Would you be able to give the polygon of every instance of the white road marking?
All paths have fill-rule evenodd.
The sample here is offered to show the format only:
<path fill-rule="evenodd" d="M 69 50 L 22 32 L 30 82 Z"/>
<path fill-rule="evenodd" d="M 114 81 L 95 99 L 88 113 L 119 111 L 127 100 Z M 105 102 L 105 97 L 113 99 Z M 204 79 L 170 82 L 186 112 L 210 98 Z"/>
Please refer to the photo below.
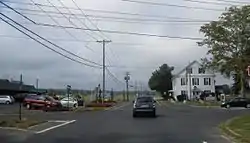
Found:
<path fill-rule="evenodd" d="M 157 99 L 156 102 L 160 107 L 161 105 L 161 104 Z"/>
<path fill-rule="evenodd" d="M 209 143 L 207 141 L 203 141 L 202 143 Z"/>
<path fill-rule="evenodd" d="M 77 120 L 70 120 L 72 121 L 68 121 L 58 125 L 50 127 L 46 129 L 36 132 L 34 133 L 38 134 L 46 132 L 59 127 L 64 126 L 71 123 L 75 122 Z"/>

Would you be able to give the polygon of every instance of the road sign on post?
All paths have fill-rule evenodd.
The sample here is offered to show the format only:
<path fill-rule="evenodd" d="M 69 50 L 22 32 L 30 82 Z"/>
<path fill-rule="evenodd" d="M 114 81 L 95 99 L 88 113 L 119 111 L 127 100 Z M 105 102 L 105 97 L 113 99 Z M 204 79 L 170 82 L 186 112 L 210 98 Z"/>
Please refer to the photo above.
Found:
<path fill-rule="evenodd" d="M 71 91 L 71 86 L 69 85 L 67 85 L 67 93 L 68 99 L 67 99 L 68 101 L 67 106 L 69 111 L 69 98 Z"/>

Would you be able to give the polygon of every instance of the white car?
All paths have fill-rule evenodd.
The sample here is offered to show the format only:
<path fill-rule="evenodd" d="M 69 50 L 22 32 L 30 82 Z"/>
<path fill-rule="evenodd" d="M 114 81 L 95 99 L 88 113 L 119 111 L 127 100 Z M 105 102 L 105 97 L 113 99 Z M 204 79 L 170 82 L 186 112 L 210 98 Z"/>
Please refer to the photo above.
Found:
<path fill-rule="evenodd" d="M 67 98 L 69 97 L 66 97 L 60 100 L 62 106 L 64 107 L 77 108 L 78 107 L 78 103 L 76 99 L 72 97 Z"/>
<path fill-rule="evenodd" d="M 3 104 L 10 104 L 14 103 L 14 98 L 12 96 L 6 95 L 0 95 L 0 103 Z"/>

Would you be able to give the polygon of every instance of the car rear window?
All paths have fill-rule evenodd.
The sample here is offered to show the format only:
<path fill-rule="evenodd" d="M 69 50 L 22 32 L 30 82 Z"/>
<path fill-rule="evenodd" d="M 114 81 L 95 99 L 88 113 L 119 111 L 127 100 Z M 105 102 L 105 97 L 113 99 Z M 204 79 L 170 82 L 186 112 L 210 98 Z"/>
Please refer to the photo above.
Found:
<path fill-rule="evenodd" d="M 139 98 L 138 97 L 137 102 L 141 103 L 146 102 L 152 102 L 154 100 L 150 97 L 142 97 L 144 98 Z"/>

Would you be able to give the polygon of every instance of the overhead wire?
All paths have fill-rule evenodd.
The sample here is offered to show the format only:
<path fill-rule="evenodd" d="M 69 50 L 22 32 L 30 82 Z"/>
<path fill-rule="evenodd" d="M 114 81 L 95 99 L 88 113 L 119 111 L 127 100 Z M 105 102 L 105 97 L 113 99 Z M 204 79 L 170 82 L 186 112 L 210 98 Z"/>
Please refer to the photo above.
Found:
<path fill-rule="evenodd" d="M 125 85 L 125 83 L 117 78 L 108 68 L 106 68 L 107 72 L 114 80 L 114 82 L 115 80 L 117 84 L 118 83 L 122 85 Z"/>
<path fill-rule="evenodd" d="M 137 18 L 132 18 L 118 17 L 108 16 L 92 15 L 88 15 L 86 16 L 96 18 L 92 20 L 101 20 L 106 21 L 104 20 L 106 19 L 122 20 L 117 22 L 134 22 L 151 22 L 168 23 L 197 23 L 208 22 L 212 20 L 197 19 L 189 20 L 184 20 L 170 19 L 172 20 L 166 19 L 153 19 Z M 43 16 L 47 16 L 45 15 L 36 13 L 22 12 L 22 14 L 34 15 Z M 58 14 L 58 13 L 51 11 L 44 11 L 47 13 L 51 13 Z M 63 16 L 53 15 L 54 17 L 59 18 L 64 18 Z M 18 10 L 25 11 L 31 11 L 28 9 L 20 9 Z M 39 12 L 41 11 L 37 11 L 31 10 L 33 12 Z M 66 15 L 69 13 L 63 13 Z M 81 14 L 80 16 L 82 16 Z M 72 19 L 74 19 L 73 17 Z M 80 17 L 79 19 L 81 19 Z"/>
<path fill-rule="evenodd" d="M 195 6 L 197 7 L 193 6 L 188 6 L 175 4 L 165 3 L 160 3 L 145 1 L 129 0 L 120 0 L 126 2 L 135 3 L 147 5 L 163 6 L 172 7 L 184 8 L 189 9 L 205 10 L 212 11 L 217 11 L 222 12 L 220 11 L 225 11 L 225 9 L 219 9 L 211 8 L 201 7 Z"/>
<path fill-rule="evenodd" d="M 197 19 L 190 18 L 184 17 L 167 16 L 159 15 L 152 15 L 148 14 L 134 13 L 127 12 L 115 11 L 100 10 L 92 9 L 86 9 L 81 8 L 82 10 L 91 12 L 104 13 L 120 15 L 134 16 L 147 17 L 161 18 L 176 19 L 182 19 L 197 20 Z M 30 3 L 18 2 L 14 2 L 6 1 L 6 3 L 12 3 L 16 4 L 15 3 L 27 5 L 30 5 Z M 73 7 L 64 7 L 56 6 L 59 8 L 64 9 L 68 8 L 69 9 L 76 10 L 80 10 Z M 53 7 L 51 6 L 39 3 L 35 3 L 43 7 Z M 79 14 L 74 14 L 77 15 L 83 15 L 78 13 Z M 28 9 L 21 9 L 24 10 L 30 10 Z M 51 11 L 49 11 L 53 13 L 55 12 Z M 30 11 L 32 11 L 31 9 Z M 65 12 L 64 14 L 66 14 Z"/>
<path fill-rule="evenodd" d="M 84 27 L 89 28 L 83 21 L 82 23 L 82 20 L 78 18 L 75 14 L 71 12 L 71 10 L 67 8 L 61 0 L 58 0 L 58 2 L 62 5 L 60 6 L 65 7 L 69 14 L 74 17 L 76 18 L 74 19 L 77 19 Z M 74 23 L 70 21 L 70 19 L 71 17 L 70 18 L 66 17 L 64 13 L 63 12 L 58 9 L 60 8 L 58 8 L 52 3 L 48 0 L 47 1 L 59 12 L 60 12 L 61 15 L 63 15 L 63 17 L 69 20 L 71 24 Z M 85 33 L 92 37 L 94 37 L 92 35 L 84 31 Z M 99 35 L 94 32 L 91 33 L 93 33 L 100 37 L 100 35 Z M 98 40 L 96 37 L 95 40 Z"/>
<path fill-rule="evenodd" d="M 56 24 L 61 26 L 61 24 L 47 12 L 41 7 L 38 5 L 37 6 L 42 12 L 46 14 L 46 16 L 47 16 Z M 64 31 L 74 39 L 77 41 L 81 41 L 77 38 L 71 33 L 66 29 L 64 28 L 62 28 Z M 86 46 L 85 45 L 86 48 L 92 51 L 94 50 L 90 48 Z M 34 4 L 35 6 L 35 2 L 33 0 L 29 0 Z"/>
<path fill-rule="evenodd" d="M 186 37 L 176 36 L 162 35 L 146 33 L 130 32 L 125 31 L 111 30 L 104 30 L 102 29 L 101 31 L 107 33 L 120 34 L 125 35 L 129 35 L 144 36 L 151 37 L 166 38 L 175 39 L 192 40 L 202 40 L 202 38 L 194 37 Z M 0 3 L 4 4 L 5 5 L 12 10 L 18 14 L 29 20 L 33 23 L 37 25 L 45 26 L 47 27 L 62 28 L 77 29 L 91 31 L 98 31 L 100 30 L 95 29 L 83 28 L 68 26 L 62 26 L 50 24 L 44 23 L 38 23 L 19 12 L 11 7 L 0 1 Z"/>
<path fill-rule="evenodd" d="M 204 1 L 194 0 L 182 0 L 185 1 L 196 3 L 204 4 L 217 5 L 225 6 L 225 5 L 229 6 L 233 6 L 234 4 L 227 3 L 215 2 L 210 1 L 206 1 L 202 0 Z"/>
<path fill-rule="evenodd" d="M 15 21 L 9 17 L 5 15 L 2 13 L 0 13 L 0 14 L 8 19 L 17 25 L 28 31 L 33 34 L 45 41 L 56 47 L 61 50 L 80 59 L 90 63 L 94 64 L 98 66 L 103 66 L 100 64 L 95 62 L 79 56 L 79 55 L 76 54 L 72 52 L 61 47 L 54 43 L 49 40 L 48 40 L 45 38 L 36 33 L 22 25 Z"/>
<path fill-rule="evenodd" d="M 99 29 L 99 31 L 104 37 L 109 38 L 106 40 L 112 40 L 100 30 L 98 26 L 91 21 L 91 19 L 89 19 L 87 15 L 85 13 L 78 5 L 75 1 L 76 0 L 71 0 L 77 8 L 85 17 L 98 31 Z M 60 1 L 62 0 L 58 0 Z M 64 5 L 64 7 L 65 7 L 65 6 Z"/>
<path fill-rule="evenodd" d="M 73 27 L 79 27 L 69 19 L 68 18 L 68 17 L 64 15 L 61 11 L 62 10 L 58 10 L 60 9 L 58 8 L 51 2 L 49 1 L 51 0 L 47 0 L 48 3 L 55 9 L 64 17 L 66 18 L 64 19 L 67 19 L 71 25 L 75 26 Z M 96 40 L 99 40 L 97 38 L 90 34 L 84 31 L 83 32 L 92 38 Z"/>
<path fill-rule="evenodd" d="M 45 44 L 33 37 L 28 34 L 22 30 L 20 29 L 16 26 L 12 24 L 3 18 L 1 16 L 0 19 L 4 22 L 17 30 L 27 36 L 31 39 L 42 45 L 48 49 L 68 59 L 75 62 L 80 64 L 83 65 L 94 68 L 101 68 L 99 67 L 85 63 L 84 63 L 80 61 L 70 57 L 62 53 L 57 51 L 49 46 Z M 9 17 L 1 13 L 0 14 L 1 15 L 6 18 L 9 19 Z M 23 27 L 18 24 L 18 23 L 13 20 L 13 24 L 14 23 L 18 25 L 23 28 Z M 42 38 L 38 36 L 39 38 L 44 39 Z M 37 36 L 38 35 L 34 34 L 35 35 Z M 24 29 L 26 30 L 25 27 Z M 32 31 L 31 33 L 33 34 Z"/>

